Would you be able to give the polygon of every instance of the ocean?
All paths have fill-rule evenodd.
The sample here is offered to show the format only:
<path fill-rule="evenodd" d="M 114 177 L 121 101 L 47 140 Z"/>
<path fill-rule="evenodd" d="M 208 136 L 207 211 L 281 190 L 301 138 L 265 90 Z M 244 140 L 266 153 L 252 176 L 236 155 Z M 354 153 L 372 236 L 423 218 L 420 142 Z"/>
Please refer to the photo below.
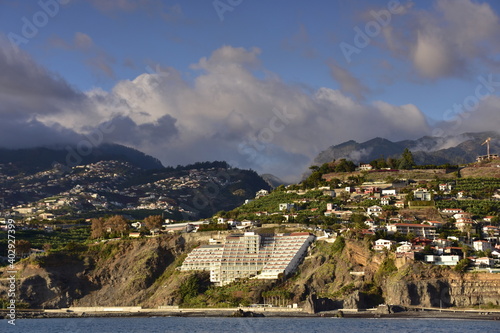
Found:
<path fill-rule="evenodd" d="M 0 331 L 5 332 L 68 333 L 90 333 L 94 332 L 105 333 L 135 332 L 190 333 L 221 333 L 225 332 L 238 333 L 260 333 L 275 332 L 298 333 L 312 332 L 325 333 L 329 332 L 338 333 L 382 332 L 415 333 L 466 332 L 489 333 L 500 332 L 500 321 L 461 320 L 425 319 L 360 319 L 338 318 L 211 318 L 189 317 L 154 317 L 150 318 L 93 318 L 49 319 L 16 319 L 16 326 L 9 325 L 6 320 L 2 320 Z"/>

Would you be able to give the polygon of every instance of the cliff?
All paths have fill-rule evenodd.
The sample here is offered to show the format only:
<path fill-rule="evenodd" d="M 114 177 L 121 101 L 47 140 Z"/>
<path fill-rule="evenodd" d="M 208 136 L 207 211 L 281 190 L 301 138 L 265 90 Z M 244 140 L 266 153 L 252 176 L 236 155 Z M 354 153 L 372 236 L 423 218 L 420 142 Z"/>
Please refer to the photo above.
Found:
<path fill-rule="evenodd" d="M 206 307 L 237 306 L 241 304 L 264 303 L 285 304 L 298 303 L 313 312 L 343 308 L 370 308 L 382 303 L 406 306 L 443 307 L 470 307 L 489 303 L 500 306 L 500 274 L 460 274 L 447 267 L 438 267 L 416 262 L 396 259 L 390 254 L 376 253 L 371 250 L 369 240 L 339 238 L 333 244 L 322 241 L 316 242 L 296 274 L 283 280 L 275 281 L 243 280 L 224 287 L 216 287 L 210 284 L 208 274 L 199 272 L 181 272 L 176 270 L 190 250 L 201 243 L 206 243 L 211 236 L 207 233 L 170 236 L 144 239 L 117 241 L 74 247 L 42 256 L 26 259 L 17 264 L 17 283 L 19 302 L 33 308 L 57 308 L 73 306 L 141 306 L 151 308 L 163 305 L 178 305 L 190 307 Z M 0 286 L 0 299 L 6 299 L 6 284 Z M 8 276 L 4 267 L 0 272 L 0 280 Z"/>

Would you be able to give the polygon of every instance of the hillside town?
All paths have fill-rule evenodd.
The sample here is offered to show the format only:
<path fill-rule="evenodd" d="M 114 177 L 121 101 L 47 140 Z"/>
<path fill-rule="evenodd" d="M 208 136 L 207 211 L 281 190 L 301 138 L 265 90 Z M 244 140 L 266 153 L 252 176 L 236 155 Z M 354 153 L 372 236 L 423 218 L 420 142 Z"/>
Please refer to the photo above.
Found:
<path fill-rule="evenodd" d="M 329 243 L 348 233 L 371 239 L 373 250 L 395 252 L 397 256 L 439 265 L 456 265 L 462 260 L 466 260 L 471 268 L 495 270 L 500 260 L 500 230 L 499 226 L 500 182 L 498 178 L 468 178 L 444 177 L 455 171 L 440 172 L 431 177 L 424 173 L 416 179 L 393 177 L 404 175 L 401 171 L 378 169 L 369 164 L 360 164 L 353 173 L 324 173 L 319 183 L 313 187 L 303 184 L 280 186 L 274 190 L 264 189 L 257 190 L 252 199 L 246 199 L 242 205 L 233 210 L 219 212 L 209 218 L 194 221 L 195 214 L 185 214 L 180 220 L 172 217 L 172 211 L 183 212 L 182 203 L 191 201 L 196 192 L 192 192 L 208 183 L 220 188 L 230 185 L 231 179 L 221 178 L 218 168 L 199 169 L 191 168 L 176 176 L 151 178 L 149 182 L 130 184 L 131 177 L 140 171 L 125 163 L 113 161 L 103 161 L 92 164 L 74 167 L 74 172 L 59 178 L 47 171 L 24 179 L 13 192 L 33 191 L 40 194 L 41 180 L 47 179 L 47 187 L 70 188 L 57 194 L 31 203 L 12 206 L 7 210 L 10 217 L 18 219 L 21 229 L 51 232 L 72 227 L 71 223 L 58 221 L 90 211 L 108 213 L 118 210 L 123 221 L 127 237 L 153 237 L 163 233 L 169 234 L 214 231 L 254 232 L 267 227 L 288 228 L 293 232 L 306 232 Z M 131 214 L 143 210 L 145 216 L 158 216 L 158 222 L 152 226 Z M 80 226 L 91 225 L 98 215 L 80 218 Z M 112 226 L 108 226 L 102 234 L 109 238 L 118 235 Z M 6 218 L 0 219 L 0 229 L 6 229 Z M 494 159 L 490 165 L 500 162 Z"/>

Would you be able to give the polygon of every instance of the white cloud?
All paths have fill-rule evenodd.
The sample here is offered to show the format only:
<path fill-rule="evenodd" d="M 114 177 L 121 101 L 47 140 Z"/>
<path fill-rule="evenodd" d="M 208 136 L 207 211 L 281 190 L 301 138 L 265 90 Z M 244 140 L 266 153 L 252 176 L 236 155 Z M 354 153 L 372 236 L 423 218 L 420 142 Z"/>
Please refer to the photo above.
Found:
<path fill-rule="evenodd" d="M 370 90 L 362 82 L 352 75 L 349 71 L 338 64 L 335 60 L 331 59 L 329 62 L 330 71 L 331 75 L 340 85 L 341 91 L 347 93 L 351 94 L 359 100 L 364 100 L 366 95 Z"/>
<path fill-rule="evenodd" d="M 119 81 L 110 92 L 97 89 L 84 93 L 74 92 L 64 80 L 58 79 L 38 66 L 27 56 L 14 58 L 8 66 L 19 67 L 16 71 L 8 72 L 10 77 L 19 79 L 19 99 L 11 101 L 6 111 L 22 109 L 24 116 L 16 120 L 18 124 L 31 121 L 41 130 L 26 138 L 17 138 L 15 132 L 11 132 L 11 140 L 0 145 L 9 146 L 14 142 L 24 145 L 49 142 L 37 139 L 51 137 L 60 141 L 78 138 L 77 133 L 84 134 L 106 122 L 115 130 L 103 137 L 106 141 L 126 144 L 159 158 L 168 166 L 206 160 L 226 160 L 238 166 L 275 174 L 290 180 L 296 180 L 319 151 L 327 147 L 350 139 L 365 140 L 380 136 L 395 140 L 424 135 L 430 130 L 423 115 L 414 105 L 396 106 L 381 102 L 368 104 L 357 101 L 336 90 L 321 88 L 311 94 L 296 86 L 287 84 L 272 74 L 263 78 L 253 75 L 256 70 L 264 71 L 258 57 L 260 50 L 223 46 L 191 67 L 201 71 L 193 80 L 186 80 L 176 69 L 156 67 L 156 73 L 145 73 L 130 81 Z M 39 114 L 39 107 L 31 107 L 24 102 L 31 90 L 36 90 L 44 81 L 44 94 L 31 102 L 37 104 L 52 103 L 58 107 Z M 32 75 L 25 87 L 19 73 Z M 12 120 L 13 116 L 3 111 L 0 116 Z M 5 94 L 0 96 L 1 106 L 8 100 Z"/>
<path fill-rule="evenodd" d="M 463 77 L 472 72 L 476 72 L 476 68 L 481 65 L 492 66 L 498 65 L 490 55 L 496 55 L 500 50 L 500 37 L 498 33 L 500 29 L 500 21 L 498 16 L 488 4 L 469 0 L 437 0 L 434 7 L 428 10 L 413 10 L 407 11 L 405 19 L 394 23 L 384 28 L 383 33 L 386 48 L 390 50 L 396 55 L 410 61 L 418 74 L 425 78 L 434 79 L 445 77 Z"/>

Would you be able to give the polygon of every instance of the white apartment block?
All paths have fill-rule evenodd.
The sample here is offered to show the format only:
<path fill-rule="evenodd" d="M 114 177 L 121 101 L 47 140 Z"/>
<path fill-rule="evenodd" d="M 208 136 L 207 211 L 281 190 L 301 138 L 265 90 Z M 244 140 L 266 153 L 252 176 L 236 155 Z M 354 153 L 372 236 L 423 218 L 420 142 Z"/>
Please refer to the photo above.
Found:
<path fill-rule="evenodd" d="M 218 285 L 224 285 L 230 283 L 236 279 L 254 277 L 258 279 L 276 279 L 294 272 L 303 258 L 307 254 L 307 250 L 316 237 L 308 233 L 299 233 L 268 235 L 260 235 L 253 232 L 247 232 L 243 234 L 234 234 L 227 237 L 224 244 L 212 245 L 204 245 L 195 249 L 189 254 L 180 268 L 181 271 L 194 270 L 210 270 L 210 281 Z"/>
<path fill-rule="evenodd" d="M 417 237 L 434 239 L 436 234 L 436 227 L 430 225 L 422 224 L 398 223 L 394 223 L 396 224 L 387 225 L 387 231 L 389 234 L 393 234 L 397 232 L 401 234 L 406 235 L 413 233 Z"/>

